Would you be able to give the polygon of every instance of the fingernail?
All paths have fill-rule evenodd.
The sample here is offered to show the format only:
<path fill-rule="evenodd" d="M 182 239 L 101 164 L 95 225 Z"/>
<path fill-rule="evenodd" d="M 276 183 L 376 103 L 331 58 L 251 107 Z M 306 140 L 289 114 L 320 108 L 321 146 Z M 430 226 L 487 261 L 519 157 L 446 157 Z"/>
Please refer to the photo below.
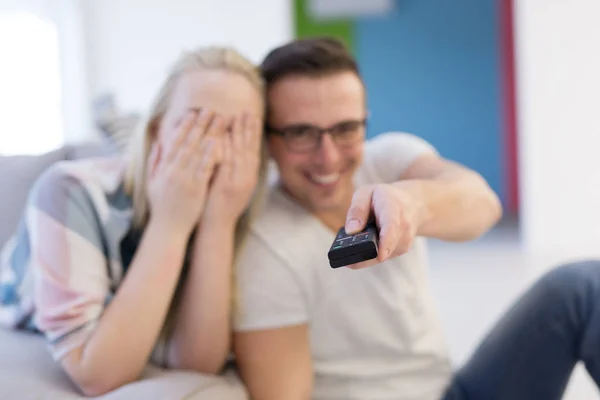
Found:
<path fill-rule="evenodd" d="M 384 252 L 383 262 L 384 260 L 385 262 L 388 258 L 391 252 L 389 249 L 386 249 Z"/>
<path fill-rule="evenodd" d="M 346 230 L 349 234 L 350 233 L 357 231 L 359 228 L 360 230 L 360 221 L 356 219 L 351 219 L 346 225 Z"/>

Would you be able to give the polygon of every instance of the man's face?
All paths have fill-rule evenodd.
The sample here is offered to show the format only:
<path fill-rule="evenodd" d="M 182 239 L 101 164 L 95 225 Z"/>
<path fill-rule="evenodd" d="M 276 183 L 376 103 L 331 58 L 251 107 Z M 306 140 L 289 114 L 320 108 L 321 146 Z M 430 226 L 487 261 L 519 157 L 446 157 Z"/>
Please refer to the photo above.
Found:
<path fill-rule="evenodd" d="M 271 133 L 268 137 L 269 150 L 279 169 L 281 183 L 286 191 L 304 206 L 315 213 L 336 212 L 346 207 L 353 193 L 353 175 L 362 160 L 365 132 L 364 121 L 366 117 L 364 88 L 360 79 L 353 72 L 343 72 L 320 77 L 290 76 L 277 81 L 270 89 L 268 94 L 269 108 L 269 128 L 286 134 Z M 336 128 L 323 135 L 318 135 L 319 129 Z"/>

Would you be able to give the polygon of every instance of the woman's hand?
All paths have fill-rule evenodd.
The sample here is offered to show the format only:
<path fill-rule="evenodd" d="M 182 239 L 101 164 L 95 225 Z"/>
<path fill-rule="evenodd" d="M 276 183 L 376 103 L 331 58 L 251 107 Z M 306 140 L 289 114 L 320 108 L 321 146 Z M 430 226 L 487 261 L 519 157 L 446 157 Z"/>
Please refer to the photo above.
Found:
<path fill-rule="evenodd" d="M 175 368 L 196 370 L 202 373 L 215 374 L 220 370 L 230 350 L 233 257 L 235 242 L 235 233 L 237 220 L 247 206 L 256 185 L 260 158 L 259 153 L 260 149 L 261 133 L 257 119 L 248 116 L 236 118 L 229 126 L 229 131 L 219 138 L 218 167 L 210 182 L 207 204 L 193 244 L 191 263 L 184 284 L 180 303 L 177 312 L 176 321 L 169 348 L 169 365 Z"/>
<path fill-rule="evenodd" d="M 224 127 L 223 118 L 206 111 L 197 112 L 192 111 L 187 113 L 183 120 L 175 127 L 177 131 L 174 136 L 174 141 L 165 152 L 158 142 L 154 144 L 149 158 L 148 177 L 148 194 L 150 205 L 151 218 L 173 231 L 189 234 L 197 224 L 204 209 L 210 179 L 213 174 L 217 158 L 216 139 L 223 135 Z"/>
<path fill-rule="evenodd" d="M 189 235 L 197 223 L 204 208 L 208 184 L 217 158 L 214 136 L 223 130 L 222 120 L 206 113 L 189 113 L 168 136 L 161 137 L 148 160 L 147 188 L 151 215 L 127 272 L 111 302 L 106 306 L 102 295 L 104 287 L 94 274 L 89 274 L 92 281 L 80 280 L 78 285 L 60 288 L 53 274 L 39 277 L 36 287 L 38 302 L 48 298 L 80 299 L 91 316 L 95 326 L 91 332 L 79 333 L 87 336 L 84 343 L 71 351 L 61 359 L 61 365 L 79 388 L 88 396 L 99 396 L 138 379 L 147 364 L 165 323 L 184 265 Z M 95 252 L 90 257 L 84 257 L 91 246 L 84 242 L 71 243 L 60 235 L 53 235 L 50 230 L 45 241 L 52 240 L 61 248 L 77 245 L 72 252 L 81 259 L 72 261 L 87 264 L 96 262 L 100 265 L 90 267 L 102 272 L 105 267 Z M 214 292 L 201 291 L 201 301 L 192 304 L 194 313 L 199 303 L 213 307 Z M 140 330 L 122 330 L 128 324 Z M 94 214 L 91 210 L 83 215 L 91 218 Z M 54 315 L 46 316 L 52 325 Z M 225 318 L 230 314 L 219 309 Z M 218 321 L 219 328 L 227 325 Z M 88 229 L 95 229 L 95 225 L 90 225 Z M 216 332 L 224 336 L 223 330 Z M 216 320 L 210 319 L 207 325 Z M 60 263 L 60 258 L 53 261 Z"/>
<path fill-rule="evenodd" d="M 206 215 L 210 218 L 216 218 L 220 221 L 226 221 L 235 222 L 241 215 L 247 207 L 256 186 L 258 178 L 258 171 L 260 164 L 260 147 L 262 136 L 259 121 L 256 117 L 248 114 L 234 118 L 231 129 L 225 133 L 222 139 L 222 158 L 209 191 Z"/>

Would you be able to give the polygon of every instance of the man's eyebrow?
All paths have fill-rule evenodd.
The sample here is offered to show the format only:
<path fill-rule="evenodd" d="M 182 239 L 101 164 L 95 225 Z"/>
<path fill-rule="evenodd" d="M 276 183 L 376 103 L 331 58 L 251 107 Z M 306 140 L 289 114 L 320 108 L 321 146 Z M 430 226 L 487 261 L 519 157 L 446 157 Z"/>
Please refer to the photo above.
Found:
<path fill-rule="evenodd" d="M 283 128 L 287 128 L 306 127 L 315 127 L 316 125 L 308 123 L 294 123 L 292 124 L 288 124 L 283 126 Z"/>
<path fill-rule="evenodd" d="M 285 125 L 281 128 L 288 128 L 307 127 L 315 127 L 320 128 L 320 126 L 314 124 L 298 122 L 299 123 L 296 123 Z M 334 127 L 340 125 L 349 123 L 353 123 L 361 121 L 360 119 L 355 119 L 350 118 L 342 120 L 341 120 L 334 123 L 329 126 L 328 127 Z"/>
<path fill-rule="evenodd" d="M 347 119 L 339 121 L 332 125 L 333 126 L 339 125 L 342 124 L 349 123 L 362 122 L 362 119 L 358 118 L 354 118 L 356 119 Z"/>

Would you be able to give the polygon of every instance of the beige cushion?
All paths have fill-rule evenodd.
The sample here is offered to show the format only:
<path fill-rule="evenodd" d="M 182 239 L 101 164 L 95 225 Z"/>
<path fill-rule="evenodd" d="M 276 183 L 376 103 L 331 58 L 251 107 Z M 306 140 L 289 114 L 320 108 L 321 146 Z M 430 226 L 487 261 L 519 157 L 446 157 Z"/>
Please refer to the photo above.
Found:
<path fill-rule="evenodd" d="M 76 389 L 61 369 L 49 355 L 43 336 L 17 331 L 11 331 L 0 328 L 0 399 L 39 400 L 78 400 L 85 399 Z M 247 394 L 237 375 L 232 370 L 221 376 L 206 376 L 191 372 L 165 370 L 152 366 L 148 366 L 142 379 L 98 398 L 102 400 L 130 400 L 134 399 L 155 400 L 167 399 L 172 400 L 207 400 L 211 399 L 228 400 L 248 400 Z"/>

